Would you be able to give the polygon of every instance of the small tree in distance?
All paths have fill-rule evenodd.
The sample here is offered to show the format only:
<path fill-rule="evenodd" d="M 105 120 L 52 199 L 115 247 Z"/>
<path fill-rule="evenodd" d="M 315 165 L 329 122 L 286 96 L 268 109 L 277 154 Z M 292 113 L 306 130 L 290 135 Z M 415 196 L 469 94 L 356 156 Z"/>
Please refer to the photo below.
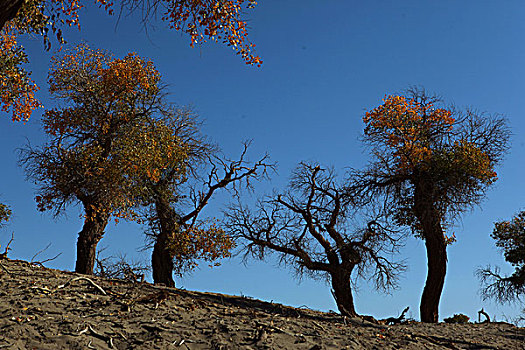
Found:
<path fill-rule="evenodd" d="M 245 243 L 244 248 L 247 256 L 263 259 L 271 252 L 280 255 L 280 262 L 294 266 L 299 276 L 304 274 L 324 278 L 330 283 L 337 306 L 341 314 L 349 316 L 356 316 L 351 285 L 352 276 L 367 277 L 369 272 L 378 289 L 388 290 L 396 285 L 397 276 L 405 269 L 403 264 L 389 260 L 388 256 L 397 251 L 401 243 L 398 233 L 385 229 L 380 215 L 367 221 L 363 229 L 352 229 L 352 223 L 356 218 L 357 198 L 349 195 L 344 187 L 337 185 L 333 171 L 322 169 L 319 165 L 301 163 L 294 172 L 287 191 L 283 194 L 278 195 L 261 200 L 255 213 L 240 204 L 232 207 L 226 212 L 226 228 L 238 240 Z"/>
<path fill-rule="evenodd" d="M 454 219 L 466 210 L 479 203 L 485 196 L 486 191 L 497 179 L 495 168 L 501 161 L 508 147 L 509 131 L 504 118 L 477 113 L 471 110 L 464 113 L 454 108 L 445 107 L 441 99 L 420 89 L 408 89 L 405 95 L 392 95 L 385 98 L 383 104 L 366 113 L 364 119 L 365 125 L 364 140 L 372 149 L 373 160 L 368 168 L 354 173 L 354 180 L 348 188 L 364 197 L 382 201 L 392 214 L 397 225 L 409 227 L 416 237 L 424 239 L 427 255 L 428 273 L 420 304 L 420 315 L 423 322 L 438 322 L 439 303 L 445 280 L 447 264 L 446 245 L 455 239 L 452 235 L 447 236 L 445 232 Z"/>
<path fill-rule="evenodd" d="M 489 298 L 493 298 L 502 303 L 516 301 L 525 295 L 525 211 L 520 211 L 512 220 L 496 222 L 491 237 L 496 240 L 496 246 L 502 250 L 506 261 L 510 263 L 516 270 L 509 276 L 502 276 L 498 267 L 492 268 L 489 266 L 483 269 L 479 269 L 477 273 L 481 280 L 482 286 L 481 294 L 485 299 Z"/>

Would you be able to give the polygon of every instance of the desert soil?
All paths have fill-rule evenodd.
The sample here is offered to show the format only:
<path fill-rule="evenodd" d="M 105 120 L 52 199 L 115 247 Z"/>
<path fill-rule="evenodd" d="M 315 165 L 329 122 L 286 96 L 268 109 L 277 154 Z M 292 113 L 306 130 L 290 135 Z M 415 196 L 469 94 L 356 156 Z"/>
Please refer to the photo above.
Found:
<path fill-rule="evenodd" d="M 23 261 L 3 259 L 0 263 L 0 349 L 299 349 L 490 349 L 525 350 L 525 329 L 507 323 L 427 324 L 412 322 L 407 324 L 391 325 L 376 324 L 359 318 L 346 318 L 336 314 L 295 308 L 248 298 L 210 293 L 202 293 L 118 280 L 110 280 L 46 268 Z"/>

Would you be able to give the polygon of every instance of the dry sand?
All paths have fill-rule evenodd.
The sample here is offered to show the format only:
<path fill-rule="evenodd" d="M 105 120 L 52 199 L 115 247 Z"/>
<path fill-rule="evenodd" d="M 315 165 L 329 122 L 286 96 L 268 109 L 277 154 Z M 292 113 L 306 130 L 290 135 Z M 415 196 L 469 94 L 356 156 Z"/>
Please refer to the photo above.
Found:
<path fill-rule="evenodd" d="M 497 349 L 525 349 L 525 329 L 507 323 L 431 324 L 414 323 L 388 326 L 357 319 L 344 318 L 339 315 L 289 307 L 242 297 L 208 293 L 201 293 L 155 286 L 151 284 L 109 280 L 39 267 L 27 262 L 3 259 L 0 263 L 0 349 L 245 349 Z"/>

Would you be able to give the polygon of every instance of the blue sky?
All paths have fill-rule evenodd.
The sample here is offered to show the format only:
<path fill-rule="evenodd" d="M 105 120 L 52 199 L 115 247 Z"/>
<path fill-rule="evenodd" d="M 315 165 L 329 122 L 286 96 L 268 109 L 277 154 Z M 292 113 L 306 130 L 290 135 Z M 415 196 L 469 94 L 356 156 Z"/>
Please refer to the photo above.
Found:
<path fill-rule="evenodd" d="M 111 50 L 118 56 L 134 51 L 153 60 L 169 87 L 172 101 L 182 105 L 192 104 L 205 121 L 204 132 L 219 144 L 226 155 L 237 156 L 245 139 L 253 139 L 252 159 L 266 152 L 280 165 L 270 184 L 262 185 L 255 194 L 285 187 L 291 170 L 301 160 L 314 160 L 343 172 L 346 167 L 362 167 L 369 159 L 359 140 L 364 112 L 380 104 L 385 94 L 398 92 L 411 85 L 421 85 L 461 107 L 470 107 L 507 116 L 513 133 L 511 150 L 499 172 L 499 179 L 482 205 L 467 213 L 454 229 L 458 241 L 449 248 L 449 267 L 440 309 L 441 318 L 463 312 L 475 320 L 481 307 L 499 319 L 515 317 L 520 310 L 515 306 L 501 306 L 479 298 L 475 268 L 489 264 L 502 266 L 504 272 L 511 272 L 490 237 L 494 221 L 509 218 L 525 206 L 523 171 L 525 123 L 522 97 L 525 90 L 525 3 L 521 1 L 420 0 L 378 1 L 261 0 L 256 8 L 249 13 L 250 37 L 264 61 L 262 68 L 248 67 L 227 47 L 212 43 L 191 49 L 188 36 L 166 29 L 160 21 L 146 31 L 140 26 L 138 16 L 123 16 L 118 23 L 95 6 L 88 6 L 82 14 L 82 32 L 71 30 L 64 32 L 71 45 L 83 40 L 94 46 Z M 37 212 L 34 200 L 34 185 L 26 181 L 23 171 L 17 165 L 16 149 L 27 141 L 40 145 L 44 139 L 38 111 L 26 125 L 12 123 L 6 114 L 0 121 L 0 145 L 2 149 L 3 179 L 0 194 L 1 201 L 10 205 L 15 213 L 11 224 L 0 232 L 0 244 L 4 245 L 14 231 L 11 258 L 29 259 L 51 241 L 52 245 L 40 259 L 63 253 L 49 267 L 70 270 L 74 268 L 76 236 L 82 225 L 78 208 L 73 207 L 56 221 L 50 215 Z M 276 265 L 274 261 L 242 263 L 238 257 L 212 269 L 205 266 L 178 281 L 176 285 L 189 289 L 246 295 L 266 300 L 323 310 L 336 309 L 327 284 L 305 278 L 299 283 L 290 270 Z M 355 298 L 357 312 L 381 317 L 396 315 L 410 305 L 410 317 L 419 318 L 419 301 L 426 274 L 426 260 L 423 242 L 410 237 L 401 255 L 407 259 L 409 270 L 401 280 L 400 289 L 389 295 L 376 294 L 364 280 L 358 283 Z M 144 242 L 141 228 L 132 222 L 109 226 L 100 246 L 107 246 L 107 254 L 126 253 L 131 257 L 148 260 L 149 252 L 137 252 Z M 45 81 L 51 53 L 43 53 L 41 38 L 28 38 L 23 42 L 29 53 L 34 77 L 42 88 L 39 95 L 47 108 L 54 104 L 47 94 Z M 205 214 L 220 217 L 220 209 L 229 201 L 228 194 L 217 197 Z"/>

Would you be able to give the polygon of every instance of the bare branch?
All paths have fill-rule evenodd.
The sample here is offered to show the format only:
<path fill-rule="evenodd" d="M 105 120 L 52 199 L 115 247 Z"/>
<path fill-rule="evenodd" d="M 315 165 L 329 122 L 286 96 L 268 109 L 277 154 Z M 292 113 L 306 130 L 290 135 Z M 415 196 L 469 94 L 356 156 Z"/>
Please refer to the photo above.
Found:
<path fill-rule="evenodd" d="M 6 259 L 8 254 L 9 250 L 11 250 L 10 246 L 11 244 L 14 240 L 14 232 L 12 232 L 11 237 L 11 238 L 7 244 L 5 248 L 4 253 L 1 253 L 0 256 L 0 260 L 5 259 Z"/>

